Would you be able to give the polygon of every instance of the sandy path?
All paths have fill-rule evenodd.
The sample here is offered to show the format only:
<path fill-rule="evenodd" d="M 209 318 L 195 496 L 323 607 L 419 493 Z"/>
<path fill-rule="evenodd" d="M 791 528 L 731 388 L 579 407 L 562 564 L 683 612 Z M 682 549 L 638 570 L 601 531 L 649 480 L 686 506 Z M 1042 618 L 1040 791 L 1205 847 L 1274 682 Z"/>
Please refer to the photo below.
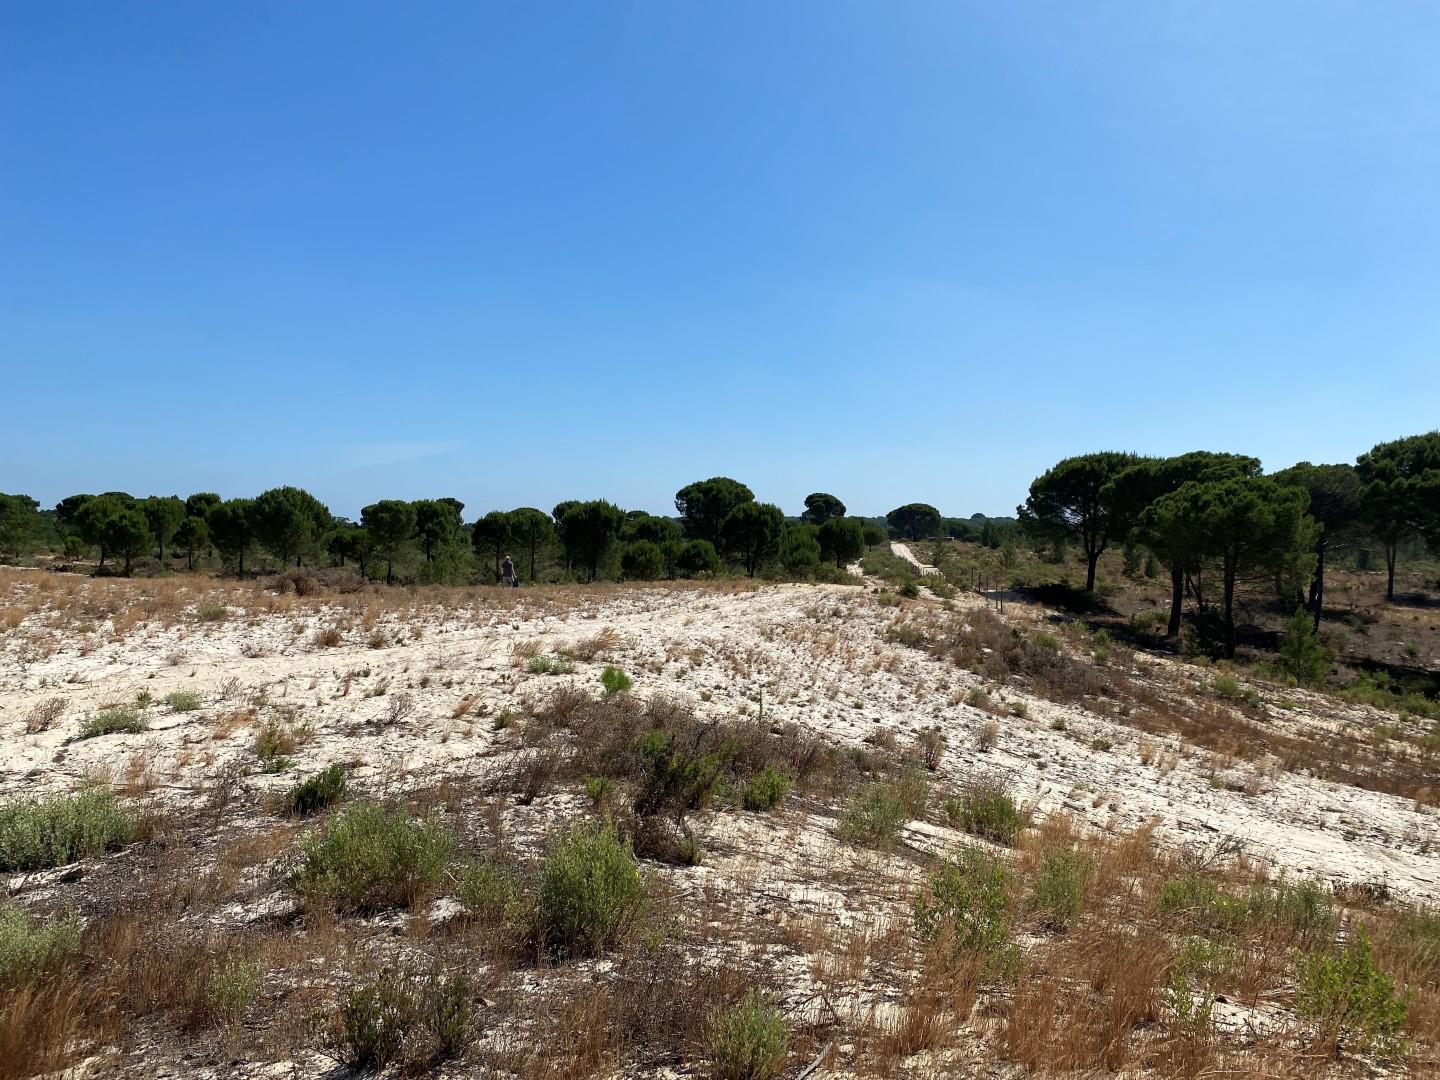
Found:
<path fill-rule="evenodd" d="M 900 542 L 891 541 L 890 548 L 893 554 L 909 563 L 917 569 L 922 576 L 927 576 L 939 573 L 938 567 L 924 563 L 916 556 L 908 545 Z"/>

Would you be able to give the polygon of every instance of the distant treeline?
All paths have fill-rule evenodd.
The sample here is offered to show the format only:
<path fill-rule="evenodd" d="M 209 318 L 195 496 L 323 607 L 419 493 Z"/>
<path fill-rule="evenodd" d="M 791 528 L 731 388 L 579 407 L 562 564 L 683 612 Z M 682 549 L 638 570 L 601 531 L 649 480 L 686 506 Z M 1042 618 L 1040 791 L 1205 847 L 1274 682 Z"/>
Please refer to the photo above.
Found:
<path fill-rule="evenodd" d="M 1217 611 L 1225 654 L 1235 655 L 1234 601 L 1237 584 L 1248 579 L 1272 582 L 1278 594 L 1309 610 L 1317 627 L 1323 606 L 1326 562 L 1341 551 L 1369 543 L 1383 549 L 1387 570 L 1387 599 L 1394 599 L 1395 566 L 1401 552 L 1422 542 L 1440 550 L 1440 431 L 1379 444 L 1350 464 L 1299 464 L 1265 476 L 1257 458 L 1202 450 L 1162 459 L 1109 451 L 1072 457 L 1057 463 L 1032 483 L 1027 500 L 1018 510 L 1022 527 L 1036 540 L 1076 544 L 1085 555 L 1088 591 L 1094 591 L 1096 562 L 1109 545 L 1143 547 L 1169 572 L 1171 584 L 1170 636 L 1179 632 L 1186 596 L 1203 612 Z"/>
<path fill-rule="evenodd" d="M 894 535 L 948 535 L 998 540 L 997 524 L 979 515 L 967 520 L 915 517 L 914 505 L 898 508 L 885 519 L 850 518 L 841 499 L 821 491 L 808 496 L 800 516 L 788 519 L 777 505 L 757 502 L 749 486 L 718 476 L 683 487 L 675 496 L 675 518 L 625 510 L 606 500 L 568 500 L 547 511 L 531 507 L 491 511 L 468 523 L 459 499 L 381 500 L 363 508 L 358 522 L 337 516 L 312 494 L 295 487 L 277 487 L 252 498 L 222 499 L 215 493 L 137 498 L 125 492 L 72 495 L 46 511 L 24 495 L 0 495 L 0 556 L 20 561 L 40 550 L 74 561 L 94 559 L 97 573 L 165 570 L 181 559 L 188 569 L 216 569 L 236 574 L 296 566 L 348 567 L 374 580 L 460 584 L 497 580 L 502 560 L 509 556 L 524 581 L 692 578 L 730 573 L 792 578 L 835 578 L 867 549 Z"/>
<path fill-rule="evenodd" d="M 948 537 L 998 548 L 1019 543 L 1081 550 L 1087 567 L 1086 591 L 1094 591 L 1097 560 L 1112 545 L 1148 553 L 1151 564 L 1169 570 L 1171 588 L 1170 635 L 1178 633 L 1187 596 L 1201 612 L 1217 611 L 1227 652 L 1233 654 L 1235 587 L 1246 580 L 1266 580 L 1320 620 L 1327 560 L 1369 544 L 1384 551 L 1390 599 L 1399 555 L 1425 544 L 1440 550 L 1440 431 L 1378 444 L 1351 464 L 1299 464 L 1267 476 L 1256 457 L 1202 450 L 1165 458 L 1106 451 L 1066 458 L 1035 479 L 1016 518 L 948 518 L 925 502 L 900 505 L 880 520 L 848 516 L 843 501 L 823 491 L 810 494 L 800 515 L 789 519 L 777 505 L 757 502 L 750 487 L 724 476 L 688 484 L 675 494 L 675 518 L 625 510 L 606 500 L 565 501 L 546 511 L 531 507 L 491 511 L 467 523 L 459 499 L 381 500 L 363 508 L 358 523 L 334 515 L 315 496 L 295 487 L 274 488 L 253 498 L 223 499 L 214 493 L 136 498 L 124 492 L 72 495 L 45 512 L 28 496 L 0 494 L 0 556 L 21 560 L 41 548 L 74 560 L 97 558 L 97 572 L 130 573 L 139 559 L 215 567 L 241 575 L 258 566 L 348 565 L 372 580 L 464 583 L 496 579 L 507 554 L 527 581 L 654 579 L 742 573 L 752 577 L 831 578 L 889 536 L 914 540 Z"/>

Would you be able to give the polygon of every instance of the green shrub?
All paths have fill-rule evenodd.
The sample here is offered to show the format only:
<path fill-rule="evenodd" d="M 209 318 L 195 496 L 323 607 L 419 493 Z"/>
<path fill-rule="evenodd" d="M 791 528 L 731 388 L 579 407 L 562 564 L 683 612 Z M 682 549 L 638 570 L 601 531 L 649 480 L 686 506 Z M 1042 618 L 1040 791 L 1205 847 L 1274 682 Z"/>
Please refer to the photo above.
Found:
<path fill-rule="evenodd" d="M 647 888 L 629 842 L 620 839 L 612 824 L 581 824 L 567 831 L 552 846 L 542 867 L 538 896 L 538 914 L 544 942 L 566 955 L 598 955 L 612 946 L 630 929 L 645 907 Z"/>
<path fill-rule="evenodd" d="M 1290 619 L 1280 639 L 1278 649 L 1280 667 L 1300 685 L 1316 685 L 1324 682 L 1329 669 L 1329 658 L 1325 647 L 1314 630 L 1313 617 L 1300 607 Z"/>
<path fill-rule="evenodd" d="M 293 786 L 284 798 L 284 805 L 290 813 L 301 816 L 309 816 L 334 803 L 344 794 L 347 786 L 347 777 L 340 765 L 332 765 L 316 774 L 311 776 Z"/>
<path fill-rule="evenodd" d="M 1164 882 L 1159 893 L 1157 906 L 1161 912 L 1182 916 L 1186 922 L 1195 927 L 1224 930 L 1234 930 L 1243 926 L 1250 917 L 1250 905 L 1246 899 L 1224 892 L 1213 882 L 1196 874 L 1187 874 Z"/>
<path fill-rule="evenodd" d="M 1035 876 L 1031 900 L 1032 907 L 1040 914 L 1043 922 L 1053 929 L 1065 929 L 1079 914 L 1083 907 L 1085 895 L 1094 876 L 1096 863 L 1091 856 L 1072 849 L 1046 851 Z"/>
<path fill-rule="evenodd" d="M 1243 696 L 1243 690 L 1238 681 L 1232 676 L 1222 674 L 1215 677 L 1213 687 L 1216 693 L 1227 699 L 1237 699 Z"/>
<path fill-rule="evenodd" d="M 196 612 L 198 620 L 204 622 L 217 622 L 225 620 L 228 615 L 228 606 L 223 603 L 209 603 L 198 605 Z"/>
<path fill-rule="evenodd" d="M 135 734 L 145 731 L 147 724 L 138 706 L 110 706 L 89 717 L 81 727 L 78 738 L 83 740 L 115 733 Z"/>
<path fill-rule="evenodd" d="M 561 656 L 535 656 L 530 658 L 527 664 L 527 669 L 531 674 L 550 675 L 561 675 L 571 673 L 574 669 L 572 664 Z"/>
<path fill-rule="evenodd" d="M 601 674 L 601 682 L 606 696 L 626 692 L 632 687 L 633 681 L 624 671 L 612 666 L 606 666 Z"/>
<path fill-rule="evenodd" d="M 1026 816 L 1011 795 L 1003 780 L 997 777 L 982 776 L 971 779 L 957 797 L 946 801 L 946 815 L 967 832 L 998 844 L 1013 846 L 1026 826 Z"/>
<path fill-rule="evenodd" d="M 787 794 L 792 781 L 789 775 L 768 764 L 762 771 L 744 783 L 742 798 L 744 809 L 754 811 L 767 811 L 776 808 L 782 804 Z"/>
<path fill-rule="evenodd" d="M 1268 918 L 1302 934 L 1321 936 L 1327 936 L 1333 933 L 1338 923 L 1338 917 L 1332 905 L 1331 890 L 1321 882 L 1303 881 L 1297 884 L 1259 885 L 1252 890 L 1248 900 L 1251 918 Z"/>
<path fill-rule="evenodd" d="M 642 767 L 641 786 L 635 801 L 636 812 L 645 815 L 667 812 L 679 813 L 703 808 L 709 801 L 722 777 L 724 764 L 718 754 L 697 754 L 686 748 L 677 737 L 659 729 L 652 729 L 637 739 L 636 748 Z"/>
<path fill-rule="evenodd" d="M 1397 1049 L 1408 1010 L 1406 999 L 1396 991 L 1393 979 L 1373 966 L 1369 939 L 1361 932 L 1342 950 L 1306 953 L 1298 956 L 1295 1005 L 1297 1016 L 1316 1023 L 1325 1034 L 1339 1044 L 1349 1042 L 1361 1050 L 1387 1054 Z"/>
<path fill-rule="evenodd" d="M 122 846 L 134 839 L 136 828 L 134 818 L 122 808 L 112 793 L 93 787 L 72 796 L 60 796 L 44 801 L 17 800 L 0 805 L 0 872 L 27 871 L 63 865 Z"/>
<path fill-rule="evenodd" d="M 177 712 L 187 712 L 199 709 L 202 704 L 202 699 L 200 694 L 194 691 L 182 691 L 168 693 L 163 700 L 165 705 Z"/>
<path fill-rule="evenodd" d="M 909 818 L 904 802 L 892 784 L 877 783 L 866 786 L 849 801 L 840 821 L 838 832 L 842 839 L 882 848 L 893 846 L 903 825 Z"/>
<path fill-rule="evenodd" d="M 905 581 L 899 588 L 899 595 L 908 599 L 914 599 L 919 597 L 920 593 L 920 589 L 918 583 L 914 581 Z"/>
<path fill-rule="evenodd" d="M 503 922 L 515 917 L 524 905 L 521 879 L 513 867 L 487 858 L 465 866 L 461 872 L 455 896 L 471 914 L 492 922 Z"/>
<path fill-rule="evenodd" d="M 79 952 L 82 927 L 79 918 L 72 914 L 47 923 L 36 918 L 16 902 L 2 901 L 0 905 L 0 985 L 29 982 L 54 969 Z"/>
<path fill-rule="evenodd" d="M 1013 922 L 1012 878 L 1004 863 L 996 857 L 978 848 L 969 848 L 962 852 L 958 861 L 944 863 L 930 878 L 927 888 L 914 902 L 913 914 L 917 931 L 923 939 L 941 944 L 956 955 L 979 959 L 988 971 L 1010 967 L 1019 955 L 1012 939 Z"/>
<path fill-rule="evenodd" d="M 326 828 L 306 838 L 299 860 L 290 870 L 289 882 L 300 893 L 329 900 L 344 910 L 369 910 L 413 902 L 438 884 L 452 854 L 455 841 L 444 824 L 413 820 L 402 810 L 388 810 L 372 803 L 356 803 L 343 810 Z"/>
<path fill-rule="evenodd" d="M 258 998 L 264 974 L 259 965 L 248 961 L 233 961 L 213 970 L 206 986 L 206 1003 L 211 1015 L 222 1022 L 233 1024 L 238 1023 Z"/>
<path fill-rule="evenodd" d="M 789 1032 L 777 1005 L 752 988 L 740 1003 L 712 1016 L 709 1047 L 712 1075 L 719 1080 L 775 1080 L 783 1071 L 789 1044 Z"/>

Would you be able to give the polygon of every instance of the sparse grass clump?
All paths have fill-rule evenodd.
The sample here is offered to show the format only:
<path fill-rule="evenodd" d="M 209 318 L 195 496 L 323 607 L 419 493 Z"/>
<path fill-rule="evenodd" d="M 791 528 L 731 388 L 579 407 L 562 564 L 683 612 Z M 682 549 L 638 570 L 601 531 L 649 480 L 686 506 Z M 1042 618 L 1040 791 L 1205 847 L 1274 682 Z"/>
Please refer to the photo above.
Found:
<path fill-rule="evenodd" d="M 356 803 L 343 810 L 327 827 L 309 837 L 289 875 L 290 884 L 302 894 L 322 898 L 346 910 L 371 910 L 414 902 L 437 886 L 455 848 L 451 832 L 443 824 L 413 819 L 401 809 L 389 810 L 372 803 Z"/>
<path fill-rule="evenodd" d="M 206 986 L 206 1005 L 211 1016 L 222 1023 L 237 1024 L 254 1003 L 258 1000 L 264 972 L 259 965 L 251 961 L 236 960 L 219 967 L 212 972 Z"/>
<path fill-rule="evenodd" d="M 461 872 L 455 896 L 473 916 L 495 923 L 507 921 L 517 915 L 523 905 L 523 891 L 521 878 L 512 866 L 490 859 L 485 859 L 466 865 Z"/>
<path fill-rule="evenodd" d="M 1013 940 L 1013 882 L 1009 871 L 1000 859 L 978 848 L 968 848 L 954 861 L 945 863 L 930 877 L 926 889 L 914 902 L 913 911 L 916 929 L 920 936 L 954 956 L 979 960 L 986 970 L 999 970 L 1012 964 L 1018 955 Z"/>
<path fill-rule="evenodd" d="M 567 831 L 550 847 L 541 872 L 537 901 L 541 934 L 545 943 L 565 955 L 592 956 L 605 952 L 629 931 L 645 907 L 647 886 L 628 841 L 621 839 L 612 824 L 580 824 Z"/>
<path fill-rule="evenodd" d="M 573 664 L 561 656 L 545 655 L 530 656 L 525 668 L 530 674 L 543 675 L 562 675 L 571 673 L 574 669 Z"/>
<path fill-rule="evenodd" d="M 43 801 L 18 800 L 0 805 L 0 872 L 27 871 L 65 865 L 80 858 L 98 855 L 128 843 L 135 838 L 136 823 L 110 792 L 94 787 L 72 796 L 62 796 Z"/>
<path fill-rule="evenodd" d="M 760 992 L 750 989 L 742 1001 L 712 1017 L 709 1050 L 712 1076 L 719 1080 L 775 1080 L 783 1071 L 789 1045 L 789 1030 L 777 1006 Z"/>
<path fill-rule="evenodd" d="M 135 706 L 110 706 L 94 714 L 85 721 L 78 735 L 78 739 L 88 739 L 116 733 L 135 734 L 143 732 L 147 725 L 140 708 Z"/>
<path fill-rule="evenodd" d="M 387 968 L 374 978 L 345 992 L 336 1017 L 330 1044 L 339 1059 L 356 1070 L 377 1071 L 400 1061 L 424 1067 L 457 1055 L 469 1041 L 472 1014 L 469 979 L 463 972 L 450 975 L 437 968 L 424 975 L 402 968 Z"/>
<path fill-rule="evenodd" d="M 745 782 L 743 787 L 742 800 L 744 808 L 751 811 L 767 811 L 779 807 L 783 802 L 791 784 L 790 776 L 768 764 L 763 770 Z"/>
<path fill-rule="evenodd" d="M 217 622 L 224 621 L 228 615 L 228 606 L 223 603 L 204 603 L 199 605 L 196 610 L 196 618 L 202 622 Z"/>
<path fill-rule="evenodd" d="M 1277 925 L 1301 937 L 1323 938 L 1333 934 L 1338 922 L 1329 889 L 1319 882 L 1306 881 L 1295 884 L 1257 883 L 1244 895 L 1228 892 L 1209 879 L 1194 873 L 1169 879 L 1162 884 L 1158 897 L 1160 912 L 1181 916 L 1191 928 L 1234 933 L 1263 921 Z"/>
<path fill-rule="evenodd" d="M 63 713 L 67 703 L 63 697 L 52 697 L 41 702 L 30 709 L 26 716 L 26 734 L 34 734 L 48 730 L 53 727 Z"/>
<path fill-rule="evenodd" d="M 332 765 L 316 774 L 311 776 L 293 786 L 283 799 L 287 812 L 300 816 L 309 816 L 339 800 L 347 788 L 347 777 L 340 765 Z"/>
<path fill-rule="evenodd" d="M 1027 824 L 1026 815 L 1018 805 L 1001 778 L 992 776 L 978 776 L 971 779 L 956 797 L 946 800 L 946 815 L 967 832 L 994 843 L 1013 847 Z"/>
<path fill-rule="evenodd" d="M 166 706 L 177 712 L 187 712 L 199 709 L 202 704 L 202 699 L 200 694 L 194 691 L 185 691 L 174 691 L 166 695 L 163 701 Z"/>
<path fill-rule="evenodd" d="M 840 821 L 839 834 L 843 839 L 884 849 L 893 846 L 904 823 L 923 810 L 927 789 L 924 773 L 908 774 L 897 781 L 870 784 L 853 797 L 847 805 Z"/>
<path fill-rule="evenodd" d="M 254 749 L 263 770 L 268 773 L 282 772 L 290 767 L 293 763 L 288 754 L 295 749 L 296 743 L 292 733 L 288 732 L 277 723 L 271 720 L 257 734 Z"/>
<path fill-rule="evenodd" d="M 1043 856 L 1035 877 L 1030 905 L 1039 914 L 1044 925 L 1055 930 L 1065 930 L 1082 910 L 1086 893 L 1095 874 L 1096 866 L 1093 856 L 1068 848 L 1048 851 Z"/>
<path fill-rule="evenodd" d="M 1297 960 L 1295 1008 L 1299 1017 L 1314 1022 L 1321 1038 L 1336 1047 L 1349 1043 L 1357 1049 L 1385 1055 L 1397 1050 L 1408 1011 L 1406 998 L 1397 992 L 1392 978 L 1375 968 L 1372 961 L 1370 942 L 1362 933 L 1342 949 L 1302 954 Z"/>
<path fill-rule="evenodd" d="M 72 914 L 47 922 L 33 916 L 19 904 L 3 900 L 0 904 L 0 986 L 30 982 L 59 966 L 79 951 L 81 936 L 80 920 Z"/>
<path fill-rule="evenodd" d="M 613 666 L 608 666 L 601 672 L 601 682 L 607 696 L 626 692 L 632 688 L 633 681 L 624 671 Z"/>

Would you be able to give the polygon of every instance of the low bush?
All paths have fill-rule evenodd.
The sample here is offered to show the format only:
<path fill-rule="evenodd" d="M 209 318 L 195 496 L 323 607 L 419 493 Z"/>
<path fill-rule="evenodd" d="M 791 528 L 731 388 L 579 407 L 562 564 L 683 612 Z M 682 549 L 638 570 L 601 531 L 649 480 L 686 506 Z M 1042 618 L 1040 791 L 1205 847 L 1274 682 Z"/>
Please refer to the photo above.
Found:
<path fill-rule="evenodd" d="M 185 691 L 174 691 L 166 695 L 163 701 L 166 706 L 177 712 L 187 712 L 199 709 L 202 704 L 202 698 L 200 694 L 194 691 Z"/>
<path fill-rule="evenodd" d="M 768 765 L 757 774 L 744 783 L 742 791 L 742 802 L 745 809 L 752 811 L 767 811 L 779 807 L 783 802 L 791 784 L 791 777 L 772 766 Z"/>
<path fill-rule="evenodd" d="M 719 1080 L 775 1080 L 783 1071 L 789 1047 L 789 1030 L 776 1004 L 752 988 L 741 1002 L 712 1016 L 709 1043 L 711 1075 Z"/>
<path fill-rule="evenodd" d="M 340 765 L 332 765 L 293 786 L 284 796 L 284 806 L 289 813 L 300 816 L 309 816 L 331 805 L 342 797 L 347 787 L 347 777 Z"/>
<path fill-rule="evenodd" d="M 299 860 L 289 869 L 289 882 L 301 894 L 325 899 L 346 910 L 368 910 L 413 903 L 438 885 L 455 847 L 452 834 L 444 824 L 412 819 L 402 810 L 388 810 L 373 803 L 356 803 L 343 810 L 327 827 L 306 839 Z"/>
<path fill-rule="evenodd" d="M 631 689 L 634 681 L 622 670 L 612 666 L 606 666 L 601 674 L 601 682 L 606 696 L 625 692 Z"/>
<path fill-rule="evenodd" d="M 116 733 L 135 734 L 145 731 L 147 725 L 139 707 L 132 706 L 110 706 L 86 719 L 78 735 L 78 739 L 88 739 Z"/>
<path fill-rule="evenodd" d="M 94 787 L 72 796 L 62 796 L 43 801 L 17 800 L 0 805 L 0 872 L 27 871 L 65 865 L 81 858 L 98 855 L 128 843 L 136 836 L 136 822 L 110 792 Z"/>
<path fill-rule="evenodd" d="M 635 798 L 635 811 L 642 815 L 670 812 L 679 815 L 687 811 L 702 809 L 709 801 L 723 776 L 724 762 L 718 753 L 699 753 L 683 744 L 678 737 L 657 728 L 642 735 L 635 746 L 643 769 L 640 789 Z"/>
<path fill-rule="evenodd" d="M 198 620 L 204 622 L 215 622 L 224 621 L 228 615 L 228 606 L 223 603 L 204 603 L 197 606 L 196 615 Z"/>
<path fill-rule="evenodd" d="M 1095 874 L 1096 866 L 1092 856 L 1069 848 L 1047 851 L 1043 856 L 1035 877 L 1031 898 L 1031 906 L 1047 927 L 1056 930 L 1065 930 L 1082 910 L 1086 893 Z"/>
<path fill-rule="evenodd" d="M 0 905 L 0 986 L 31 982 L 57 967 L 78 953 L 81 939 L 81 926 L 78 917 L 70 915 L 48 922 L 35 917 L 17 903 L 2 901 Z"/>
<path fill-rule="evenodd" d="M 1027 816 L 1016 803 L 1003 779 L 995 776 L 980 775 L 971 778 L 957 795 L 946 802 L 946 815 L 967 832 L 997 844 L 1013 847 L 1027 824 Z"/>
<path fill-rule="evenodd" d="M 979 961 L 983 969 L 992 972 L 1010 967 L 1019 956 L 1013 941 L 1013 882 L 1009 871 L 1000 859 L 978 848 L 969 848 L 962 852 L 958 860 L 945 863 L 930 877 L 926 889 L 914 902 L 913 913 L 918 935 L 952 955 Z"/>
<path fill-rule="evenodd" d="M 646 906 L 647 885 L 628 842 L 621 839 L 611 823 L 578 825 L 565 832 L 552 844 L 542 868 L 537 898 L 541 937 L 546 945 L 565 955 L 592 956 L 605 952 L 630 930 Z"/>
<path fill-rule="evenodd" d="M 1320 1035 L 1337 1047 L 1349 1043 L 1357 1049 L 1385 1055 L 1397 1050 L 1408 1011 L 1406 999 L 1396 991 L 1393 979 L 1373 966 L 1370 941 L 1361 933 L 1342 949 L 1304 953 L 1297 960 L 1295 1006 L 1297 1015 L 1316 1024 Z"/>

